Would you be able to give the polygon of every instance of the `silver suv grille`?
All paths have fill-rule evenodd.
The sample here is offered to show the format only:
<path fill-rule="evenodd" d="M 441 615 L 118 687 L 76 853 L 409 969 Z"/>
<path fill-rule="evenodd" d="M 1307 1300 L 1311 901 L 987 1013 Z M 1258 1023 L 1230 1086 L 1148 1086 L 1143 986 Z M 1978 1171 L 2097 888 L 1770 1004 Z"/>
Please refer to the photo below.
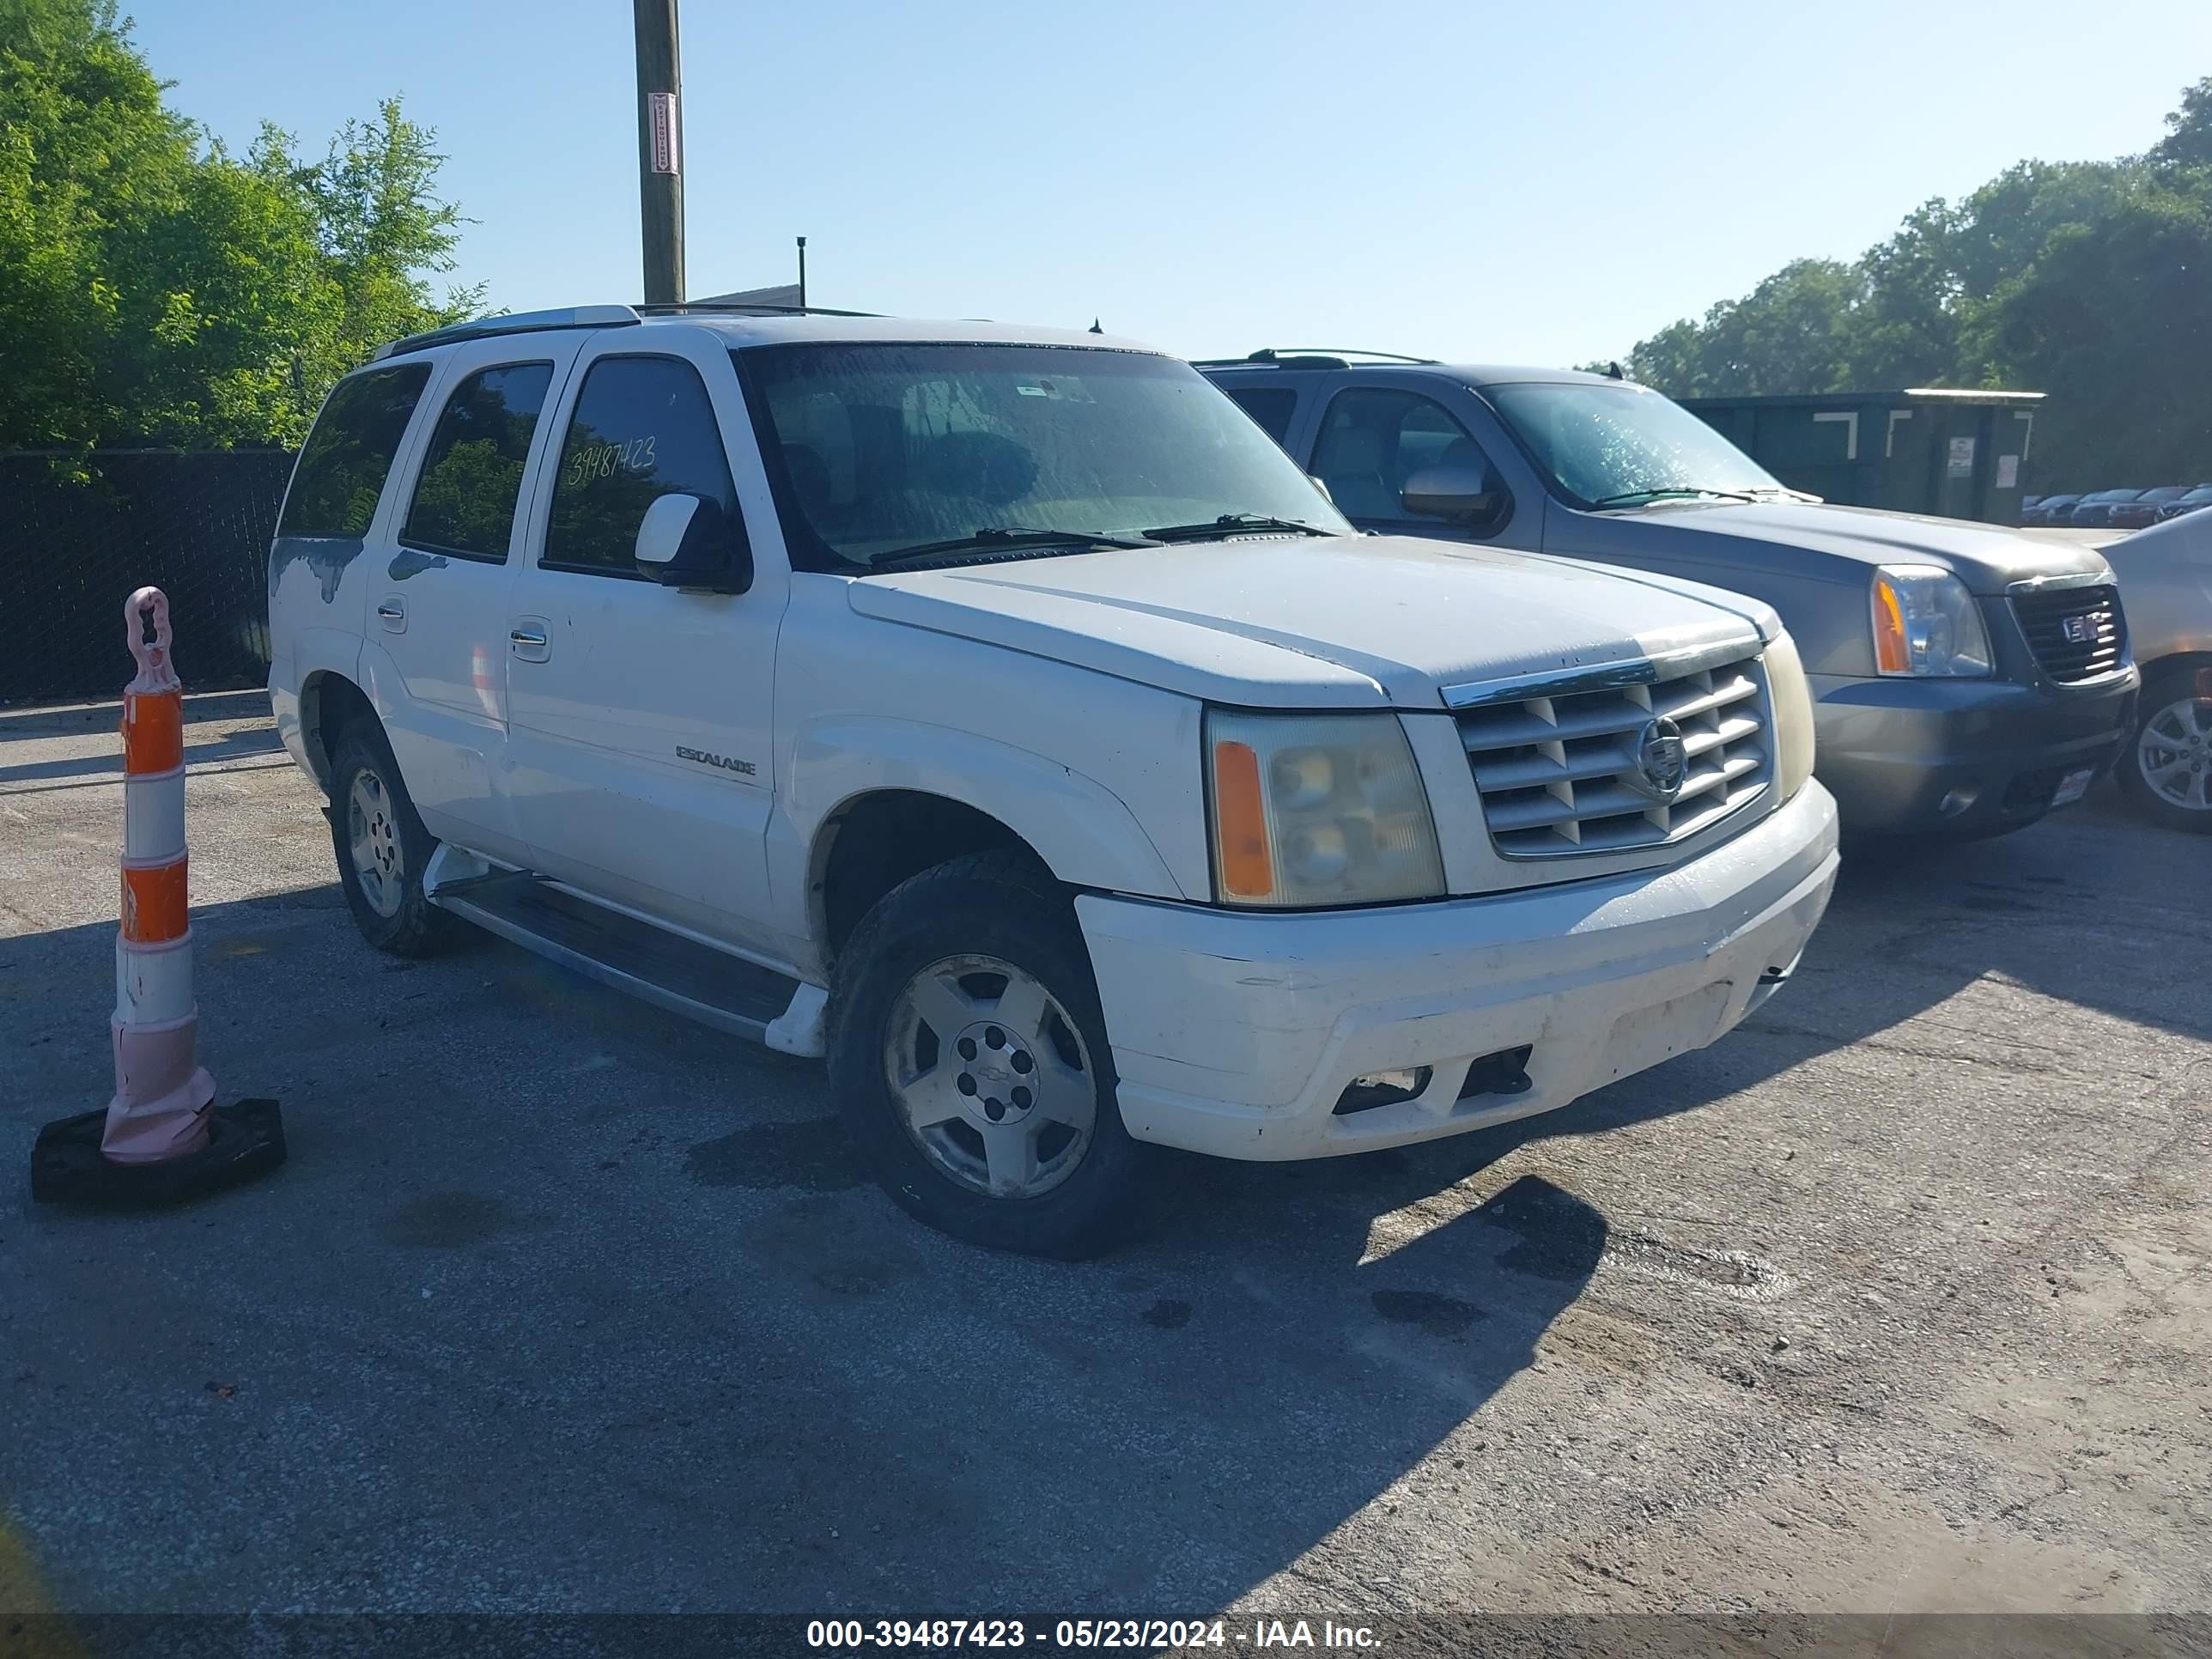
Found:
<path fill-rule="evenodd" d="M 1763 666 L 1756 655 L 1662 678 L 1645 665 L 1643 682 L 1532 696 L 1461 708 L 1455 718 L 1493 842 L 1508 857 L 1533 858 L 1659 847 L 1685 840 L 1742 809 L 1761 793 L 1772 777 Z M 1660 775 L 1655 785 L 1640 752 L 1648 738 L 1668 738 L 1680 732 L 1684 762 L 1680 790 L 1667 799 L 1668 745 L 1662 742 L 1653 757 Z"/>

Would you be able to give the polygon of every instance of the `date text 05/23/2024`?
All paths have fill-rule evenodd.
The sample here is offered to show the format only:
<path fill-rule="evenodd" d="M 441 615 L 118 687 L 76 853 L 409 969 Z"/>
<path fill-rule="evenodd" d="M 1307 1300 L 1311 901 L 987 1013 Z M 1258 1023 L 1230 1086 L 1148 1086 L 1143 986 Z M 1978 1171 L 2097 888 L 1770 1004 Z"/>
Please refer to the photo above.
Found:
<path fill-rule="evenodd" d="M 811 1620 L 805 1632 L 809 1646 L 819 1650 L 903 1649 L 932 1650 L 1048 1648 L 1062 1650 L 1304 1649 L 1373 1650 L 1382 1645 L 1371 1626 L 1322 1620 L 1260 1619 L 1240 1624 L 1218 1618 L 1208 1620 L 1058 1620 L 1049 1623 L 1014 1619 L 844 1620 Z"/>

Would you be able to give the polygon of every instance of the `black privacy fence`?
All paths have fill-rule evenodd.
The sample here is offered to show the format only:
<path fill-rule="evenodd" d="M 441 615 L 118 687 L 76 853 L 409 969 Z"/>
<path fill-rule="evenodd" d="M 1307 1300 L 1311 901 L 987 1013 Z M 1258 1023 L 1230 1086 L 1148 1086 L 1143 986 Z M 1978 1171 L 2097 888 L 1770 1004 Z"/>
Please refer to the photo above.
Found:
<path fill-rule="evenodd" d="M 124 600 L 138 586 L 158 585 L 171 599 L 177 666 L 188 691 L 256 685 L 264 682 L 268 659 L 267 550 L 293 459 L 280 451 L 185 452 L 106 451 L 72 458 L 36 453 L 0 454 L 0 704 L 115 697 L 135 672 L 124 635 Z"/>

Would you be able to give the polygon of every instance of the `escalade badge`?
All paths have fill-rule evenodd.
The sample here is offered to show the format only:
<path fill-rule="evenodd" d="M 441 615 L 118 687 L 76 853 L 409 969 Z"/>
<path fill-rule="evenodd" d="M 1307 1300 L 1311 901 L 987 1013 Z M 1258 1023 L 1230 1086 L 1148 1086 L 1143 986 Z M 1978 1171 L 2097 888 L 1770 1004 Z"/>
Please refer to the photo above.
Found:
<path fill-rule="evenodd" d="M 1638 734 L 1636 744 L 1636 772 L 1626 780 L 1656 802 L 1670 804 L 1678 798 L 1686 780 L 1688 757 L 1680 726 L 1671 718 L 1657 717 L 1647 722 Z"/>
<path fill-rule="evenodd" d="M 685 746 L 678 745 L 674 752 L 681 759 L 750 776 L 756 775 L 757 768 L 751 761 L 725 757 Z"/>

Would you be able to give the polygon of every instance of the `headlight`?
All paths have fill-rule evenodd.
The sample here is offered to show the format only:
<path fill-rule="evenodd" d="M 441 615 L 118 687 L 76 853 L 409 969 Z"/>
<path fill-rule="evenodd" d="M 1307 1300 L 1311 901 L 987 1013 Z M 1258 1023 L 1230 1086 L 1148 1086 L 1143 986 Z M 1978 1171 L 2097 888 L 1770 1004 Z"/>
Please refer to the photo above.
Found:
<path fill-rule="evenodd" d="M 1877 569 L 1872 589 L 1873 631 L 1878 671 L 1884 676 L 1986 676 L 1991 672 L 1991 650 L 1978 605 L 1961 582 L 1948 572 L 1924 565 L 1883 565 Z"/>
<path fill-rule="evenodd" d="M 1773 715 L 1773 740 L 1776 750 L 1776 773 L 1783 800 L 1791 799 L 1813 773 L 1815 749 L 1815 738 L 1809 689 L 1794 641 L 1785 631 L 1765 647 L 1764 658 Z"/>
<path fill-rule="evenodd" d="M 1395 714 L 1276 715 L 1208 710 L 1205 732 L 1218 899 L 1225 903 L 1272 908 L 1362 903 L 1441 896 L 1444 887 L 1433 818 L 1409 744 Z"/>

